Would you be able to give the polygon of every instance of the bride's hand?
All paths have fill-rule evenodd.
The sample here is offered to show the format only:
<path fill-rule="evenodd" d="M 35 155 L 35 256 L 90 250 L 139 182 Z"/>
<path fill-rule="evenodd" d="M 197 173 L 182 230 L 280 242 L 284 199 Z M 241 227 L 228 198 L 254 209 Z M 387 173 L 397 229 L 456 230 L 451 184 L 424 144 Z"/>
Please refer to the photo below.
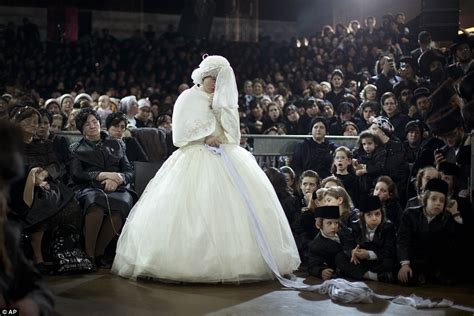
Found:
<path fill-rule="evenodd" d="M 214 92 L 213 94 L 212 92 L 209 96 L 209 105 L 210 109 L 213 109 L 212 105 L 213 103 Z"/>
<path fill-rule="evenodd" d="M 221 143 L 217 138 L 217 137 L 211 135 L 206 137 L 204 142 L 209 146 L 214 147 L 219 147 Z"/>

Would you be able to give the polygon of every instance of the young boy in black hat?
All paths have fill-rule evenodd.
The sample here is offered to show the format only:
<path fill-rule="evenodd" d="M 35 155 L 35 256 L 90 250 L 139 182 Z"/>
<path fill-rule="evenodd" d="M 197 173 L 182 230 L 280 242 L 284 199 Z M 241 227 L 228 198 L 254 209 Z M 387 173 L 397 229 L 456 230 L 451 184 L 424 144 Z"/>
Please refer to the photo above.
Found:
<path fill-rule="evenodd" d="M 336 268 L 336 257 L 339 253 L 344 252 L 350 257 L 351 251 L 355 247 L 355 243 L 351 233 L 350 229 L 339 222 L 340 215 L 338 206 L 323 206 L 316 209 L 314 213 L 315 221 L 315 225 L 320 231 L 313 241 L 309 244 L 308 257 L 308 270 L 309 274 L 326 280 L 333 278 L 337 275 Z"/>
<path fill-rule="evenodd" d="M 358 245 L 352 250 L 350 258 L 344 254 L 337 255 L 336 260 L 337 265 L 343 276 L 359 280 L 366 279 L 390 283 L 394 281 L 394 272 L 396 265 L 396 243 L 395 226 L 385 216 L 380 200 L 377 196 L 369 196 L 361 201 L 360 206 L 360 220 L 352 225 L 352 234 Z"/>
<path fill-rule="evenodd" d="M 402 284 L 413 285 L 424 283 L 427 279 L 440 284 L 451 284 L 452 270 L 458 265 L 452 260 L 455 256 L 454 249 L 458 240 L 462 221 L 456 208 L 447 208 L 448 202 L 448 184 L 440 179 L 430 179 L 426 185 L 421 206 L 410 208 L 403 212 L 397 238 L 397 247 L 398 257 L 401 267 L 398 273 L 398 279 Z"/>

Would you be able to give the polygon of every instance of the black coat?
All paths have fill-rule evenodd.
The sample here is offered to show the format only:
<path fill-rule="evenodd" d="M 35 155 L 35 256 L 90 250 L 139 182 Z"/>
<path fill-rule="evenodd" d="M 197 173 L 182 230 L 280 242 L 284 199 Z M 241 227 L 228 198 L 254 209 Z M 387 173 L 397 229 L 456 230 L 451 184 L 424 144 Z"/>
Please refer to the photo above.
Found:
<path fill-rule="evenodd" d="M 125 144 L 126 148 L 126 155 L 130 163 L 131 162 L 137 161 L 144 162 L 148 162 L 149 160 L 147 155 L 142 147 L 136 139 L 132 137 L 126 137 L 122 139 Z"/>
<path fill-rule="evenodd" d="M 331 168 L 333 161 L 333 154 L 338 145 L 326 140 L 322 143 L 317 143 L 311 137 L 310 139 L 306 139 L 296 145 L 295 148 L 292 159 L 292 164 L 291 166 L 298 176 L 306 170 L 313 170 L 317 172 L 321 179 L 325 178 L 331 175 Z"/>
<path fill-rule="evenodd" d="M 418 207 L 409 208 L 402 214 L 401 221 L 397 236 L 397 252 L 399 261 L 409 260 L 412 262 L 419 260 L 426 261 L 433 265 L 439 263 L 432 258 L 438 258 L 441 254 L 446 260 L 450 260 L 454 254 L 452 252 L 458 240 L 462 225 L 457 223 L 449 213 L 445 211 L 438 215 L 429 223 L 423 209 L 423 205 Z"/>
<path fill-rule="evenodd" d="M 367 238 L 366 233 L 365 225 L 358 221 L 357 223 L 353 223 L 352 228 L 353 237 L 361 249 L 365 249 L 369 251 L 373 251 L 378 258 L 370 260 L 371 259 L 360 260 L 359 264 L 355 264 L 351 262 L 351 256 L 347 256 L 347 254 L 338 254 L 336 261 L 337 266 L 340 270 L 343 276 L 359 280 L 363 279 L 366 272 L 369 271 L 376 273 L 390 273 L 394 271 L 397 266 L 396 259 L 396 240 L 395 229 L 391 222 L 381 223 L 376 229 L 372 241 Z"/>
<path fill-rule="evenodd" d="M 359 220 L 356 225 L 353 225 L 352 228 L 353 235 L 358 245 L 360 245 L 360 248 L 373 251 L 377 256 L 377 261 L 382 261 L 387 259 L 396 262 L 396 230 L 394 225 L 389 221 L 382 223 L 376 228 L 373 240 L 369 241 L 364 234 L 365 230 L 362 229 L 362 224 Z"/>
<path fill-rule="evenodd" d="M 300 255 L 301 260 L 305 263 L 307 259 L 308 246 L 311 242 L 317 235 L 319 232 L 315 225 L 314 213 L 309 210 L 304 212 L 300 211 L 294 215 L 294 219 L 291 225 L 292 232 Z"/>
<path fill-rule="evenodd" d="M 394 128 L 394 134 L 398 139 L 402 141 L 406 139 L 405 127 L 406 125 L 410 120 L 410 119 L 407 114 L 400 113 L 396 113 L 393 117 L 389 118 L 389 120 L 392 124 Z"/>
<path fill-rule="evenodd" d="M 386 151 L 384 146 L 378 146 L 372 154 L 369 155 L 362 150 L 357 149 L 354 153 L 354 158 L 356 158 L 359 164 L 365 164 L 367 172 L 365 175 L 361 176 L 359 182 L 360 186 L 359 189 L 361 196 L 366 194 L 375 186 L 375 182 L 378 177 L 384 174 L 384 169 L 386 157 Z"/>
<path fill-rule="evenodd" d="M 351 252 L 356 246 L 355 242 L 350 229 L 345 226 L 340 224 L 339 232 L 337 233 L 340 239 L 340 243 L 324 237 L 320 232 L 316 237 L 309 245 L 307 262 L 308 261 L 308 273 L 321 278 L 321 274 L 324 269 L 330 268 L 336 271 L 336 256 L 341 252 L 343 252 L 350 257 Z"/>
<path fill-rule="evenodd" d="M 334 175 L 342 181 L 345 188 L 351 198 L 354 205 L 354 206 L 358 207 L 359 203 L 360 195 L 360 190 L 359 177 L 354 173 L 349 172 L 347 175 L 335 174 Z"/>
<path fill-rule="evenodd" d="M 129 188 L 134 179 L 133 167 L 128 160 L 126 154 L 124 142 L 102 135 L 101 140 L 97 142 L 93 142 L 83 138 L 78 142 L 71 145 L 70 149 L 73 157 L 72 166 L 72 178 L 76 185 L 76 197 L 85 211 L 91 204 L 96 204 L 105 209 L 108 207 L 103 190 L 103 185 L 95 178 L 102 172 L 116 172 L 122 174 L 124 181 L 114 192 L 107 194 L 111 210 L 120 211 L 125 214 L 129 212 L 136 197 L 135 193 Z"/>
<path fill-rule="evenodd" d="M 385 174 L 391 177 L 392 180 L 396 183 L 400 197 L 400 200 L 405 204 L 405 193 L 409 175 L 409 166 L 406 160 L 406 156 L 405 149 L 403 145 L 400 141 L 391 139 L 384 145 L 386 151 L 385 164 L 384 166 Z"/>
<path fill-rule="evenodd" d="M 10 222 L 6 222 L 4 226 L 5 232 L 5 245 L 7 252 L 8 259 L 10 260 L 12 270 L 10 274 L 6 274 L 5 268 L 2 266 L 0 273 L 0 285 L 4 302 L 0 299 L 0 306 L 4 306 L 8 307 L 14 304 L 15 302 L 27 297 L 33 300 L 39 307 L 40 315 L 48 315 L 52 313 L 54 304 L 53 297 L 49 290 L 45 286 L 41 280 L 41 276 L 22 252 L 20 242 L 20 231 Z"/>
<path fill-rule="evenodd" d="M 32 142 L 23 146 L 24 156 L 24 175 L 12 181 L 10 188 L 10 206 L 12 210 L 8 215 L 10 219 L 20 224 L 23 229 L 32 229 L 38 224 L 50 219 L 65 207 L 74 198 L 74 193 L 63 181 L 66 170 L 64 165 L 59 160 L 54 150 L 53 142 L 49 140 L 34 140 Z M 28 206 L 23 199 L 23 193 L 31 168 L 40 167 L 48 171 L 49 175 L 46 180 L 50 187 L 48 190 L 35 186 L 34 189 L 34 196 L 32 205 Z"/>

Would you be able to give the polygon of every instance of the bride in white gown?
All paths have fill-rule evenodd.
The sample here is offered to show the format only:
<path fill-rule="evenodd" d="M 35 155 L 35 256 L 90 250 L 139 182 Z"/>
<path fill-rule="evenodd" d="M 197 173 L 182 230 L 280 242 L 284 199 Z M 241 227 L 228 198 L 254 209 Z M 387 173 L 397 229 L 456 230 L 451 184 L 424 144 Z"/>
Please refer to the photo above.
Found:
<path fill-rule="evenodd" d="M 208 56 L 192 74 L 195 85 L 181 94 L 175 104 L 173 116 L 173 142 L 180 148 L 171 155 L 150 182 L 128 217 L 118 242 L 112 272 L 124 277 L 135 279 L 141 276 L 167 280 L 190 282 L 236 282 L 272 279 L 273 275 L 263 258 L 256 237 L 256 229 L 250 215 L 252 209 L 255 214 L 267 243 L 268 248 L 281 275 L 288 274 L 299 268 L 300 258 L 289 225 L 272 185 L 249 152 L 239 146 L 240 134 L 236 84 L 233 71 L 226 59 L 220 56 Z M 223 150 L 242 182 L 237 184 L 235 177 L 231 175 L 223 156 L 215 153 L 212 148 Z"/>

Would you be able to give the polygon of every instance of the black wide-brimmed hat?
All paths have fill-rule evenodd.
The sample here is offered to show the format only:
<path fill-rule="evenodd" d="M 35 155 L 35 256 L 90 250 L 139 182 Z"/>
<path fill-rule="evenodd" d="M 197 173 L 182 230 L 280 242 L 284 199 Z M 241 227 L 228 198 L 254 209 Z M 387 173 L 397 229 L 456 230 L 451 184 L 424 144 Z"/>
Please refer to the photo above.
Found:
<path fill-rule="evenodd" d="M 415 72 L 417 72 L 416 71 L 418 67 L 417 60 L 416 60 L 411 56 L 402 56 L 400 59 L 400 68 L 402 68 L 403 63 L 411 65 Z"/>
<path fill-rule="evenodd" d="M 438 169 L 441 172 L 446 175 L 448 175 L 456 177 L 460 177 L 462 172 L 460 167 L 453 163 L 447 162 L 448 161 L 444 161 L 439 164 Z"/>
<path fill-rule="evenodd" d="M 429 97 L 432 103 L 432 107 L 431 111 L 427 116 L 425 122 L 434 135 L 442 135 L 450 132 L 459 127 L 463 127 L 463 123 L 464 123 L 459 102 L 455 102 L 460 98 L 456 97 L 456 92 L 452 85 L 452 79 L 449 78 L 439 86 Z"/>
<path fill-rule="evenodd" d="M 412 91 L 413 93 L 417 88 L 417 83 L 411 80 L 403 80 L 399 82 L 393 87 L 394 94 L 395 94 L 397 98 L 399 98 L 402 91 L 408 89 Z"/>
<path fill-rule="evenodd" d="M 452 54 L 455 54 L 458 47 L 459 46 L 463 44 L 467 44 L 472 49 L 474 46 L 474 39 L 473 37 L 466 34 L 461 34 L 459 35 L 458 35 L 453 39 L 453 43 L 449 48 Z"/>
<path fill-rule="evenodd" d="M 442 52 L 440 50 L 436 49 L 430 49 L 421 54 L 421 55 L 418 60 L 418 63 L 420 70 L 422 74 L 427 76 L 429 74 L 430 70 L 430 64 L 435 61 L 440 61 L 443 66 L 447 65 L 446 64 L 446 59 Z"/>

